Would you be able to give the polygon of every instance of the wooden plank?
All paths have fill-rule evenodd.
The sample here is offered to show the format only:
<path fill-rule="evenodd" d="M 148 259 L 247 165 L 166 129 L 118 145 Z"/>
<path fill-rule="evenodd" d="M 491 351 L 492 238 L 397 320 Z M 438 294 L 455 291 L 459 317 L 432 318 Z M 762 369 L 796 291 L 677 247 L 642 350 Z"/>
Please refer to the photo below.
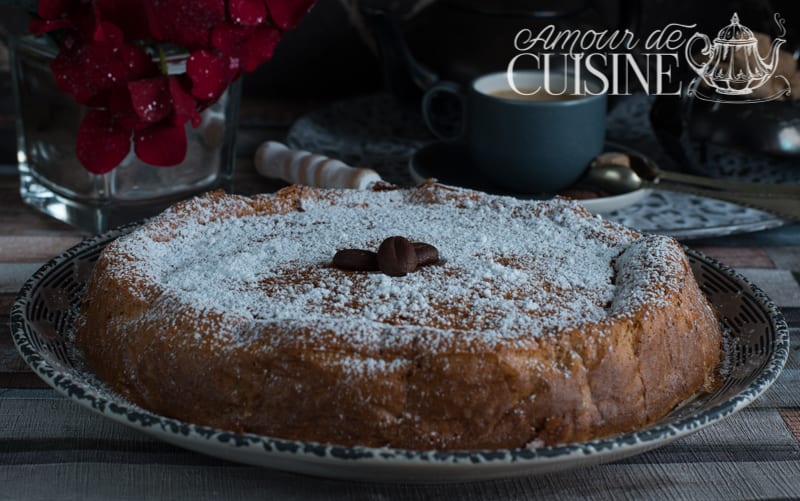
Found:
<path fill-rule="evenodd" d="M 738 271 L 760 288 L 770 297 L 777 306 L 782 307 L 786 306 L 793 307 L 800 305 L 800 285 L 789 270 L 750 268 L 737 268 Z"/>
<path fill-rule="evenodd" d="M 785 409 L 780 412 L 781 416 L 786 424 L 793 434 L 798 442 L 800 442 L 800 410 L 796 409 Z"/>
<path fill-rule="evenodd" d="M 626 459 L 619 464 L 686 463 L 697 463 L 721 461 L 734 462 L 770 462 L 800 460 L 800 446 L 777 410 L 748 408 L 720 422 L 658 449 Z M 0 401 L 0 442 L 13 439 L 55 440 L 80 437 L 89 440 L 130 440 L 134 433 L 144 438 L 132 429 L 90 411 L 73 402 L 54 393 L 42 398 L 30 397 L 7 396 L 0 393 L 3 397 Z"/>
<path fill-rule="evenodd" d="M 800 344 L 800 328 L 792 328 L 790 331 L 790 344 L 791 348 L 787 362 L 778 380 L 760 397 L 755 402 L 750 405 L 753 407 L 800 407 L 800 391 L 797 390 L 800 386 L 800 352 L 797 348 Z"/>
<path fill-rule="evenodd" d="M 800 460 L 800 444 L 787 428 L 778 410 L 764 408 L 748 407 L 741 411 L 697 432 L 687 436 L 670 445 L 646 454 L 659 462 L 668 455 L 678 456 L 677 451 L 690 451 L 699 457 L 692 459 L 693 463 L 710 452 L 716 453 L 719 460 L 723 455 L 735 457 L 749 456 L 753 460 L 769 461 L 788 457 Z M 638 462 L 634 457 L 633 462 Z M 729 461 L 735 460 L 729 457 Z"/>
<path fill-rule="evenodd" d="M 800 246 L 777 246 L 773 247 L 767 247 L 765 250 L 778 268 L 800 271 Z"/>
<path fill-rule="evenodd" d="M 69 234 L 76 235 L 76 231 L 68 225 L 52 218 L 26 205 L 22 200 L 19 194 L 19 177 L 15 175 L 1 175 L 0 180 L 0 207 L 4 207 L 0 214 L 0 226 L 4 235 L 21 234 L 46 234 L 50 235 Z"/>
<path fill-rule="evenodd" d="M 0 443 L 13 439 L 34 439 L 55 440 L 69 438 L 79 438 L 89 441 L 96 440 L 119 441 L 135 450 L 140 443 L 155 441 L 150 436 L 99 415 L 54 392 L 48 392 L 46 396 L 28 398 L 3 396 L 0 400 Z"/>
<path fill-rule="evenodd" d="M 0 294 L 17 293 L 22 286 L 42 265 L 42 263 L 0 263 Z"/>
<path fill-rule="evenodd" d="M 766 250 L 759 247 L 734 247 L 702 246 L 695 249 L 729 266 L 736 268 L 742 267 L 759 268 L 776 268 L 775 264 Z"/>
<path fill-rule="evenodd" d="M 11 372 L 0 372 L 0 388 L 13 389 L 46 389 L 51 387 L 35 374 L 29 370 L 23 370 L 25 371 Z M 24 361 L 20 360 L 20 361 L 24 366 Z"/>
<path fill-rule="evenodd" d="M 0 319 L 2 315 L 8 315 L 14 302 L 16 298 L 16 293 L 0 293 Z"/>
<path fill-rule="evenodd" d="M 16 294 L 10 293 L 0 294 L 0 313 L 5 320 L 0 322 L 0 388 L 18 387 L 21 382 L 12 383 L 11 378 L 7 373 L 12 373 L 29 372 L 28 367 L 19 355 L 14 344 L 11 336 L 10 325 L 7 320 L 12 306 L 16 298 Z"/>
<path fill-rule="evenodd" d="M 754 246 L 754 242 L 763 247 L 800 246 L 800 222 L 793 222 L 780 227 L 762 231 L 755 233 L 744 233 L 731 235 L 720 238 L 713 238 L 693 240 L 686 242 L 691 246 L 699 247 L 706 246 L 747 247 Z"/>
<path fill-rule="evenodd" d="M 27 235 L 0 235 L 0 262 L 43 262 L 48 260 L 80 242 L 82 237 L 76 235 L 56 235 L 52 236 L 42 235 L 37 236 Z"/>
<path fill-rule="evenodd" d="M 65 223 L 61 222 L 19 202 L 19 204 L 11 206 L 6 205 L 0 213 L 0 227 L 5 235 L 46 235 L 50 236 L 57 235 L 77 235 L 79 232 Z M 4 204 L 1 200 L 0 204 Z"/>
<path fill-rule="evenodd" d="M 754 499 L 764 497 L 789 498 L 800 489 L 800 455 L 796 442 L 776 411 L 748 409 L 671 445 L 618 463 L 545 476 L 477 483 L 424 486 L 341 482 L 306 477 L 265 469 L 235 465 L 152 442 L 150 438 L 60 398 L 2 398 L 0 404 L 0 479 L 9 498 L 23 489 L 19 479 L 40 484 L 26 495 L 48 499 L 55 487 L 78 498 L 140 499 L 154 497 L 204 499 L 212 491 L 212 499 L 238 498 L 254 491 L 264 498 L 342 500 L 361 499 L 581 499 Z"/>
<path fill-rule="evenodd" d="M 397 500 L 414 501 L 448 499 L 471 501 L 482 500 L 615 500 L 692 501 L 703 499 L 735 501 L 759 499 L 796 499 L 800 488 L 800 461 L 777 463 L 730 463 L 654 465 L 606 465 L 559 474 L 475 483 L 428 485 L 358 482 L 347 482 L 289 474 L 275 470 L 229 464 L 213 467 L 203 465 L 135 464 L 121 465 L 117 462 L 104 461 L 105 455 L 96 454 L 94 461 L 60 463 L 56 461 L 45 465 L 9 464 L 0 466 L 0 478 L 3 482 L 3 494 L 9 499 L 50 499 L 63 498 L 87 500 L 112 499 L 164 499 L 193 501 L 259 499 L 347 501 L 362 500 Z"/>
<path fill-rule="evenodd" d="M 25 384 L 19 381 L 18 376 L 14 378 L 8 374 L 15 374 L 28 372 L 28 366 L 21 358 L 13 342 L 8 324 L 0 324 L 0 388 L 20 387 L 16 385 Z"/>
<path fill-rule="evenodd" d="M 23 202 L 18 194 L 19 182 L 17 176 L 0 175 L 0 208 L 0 227 L 3 236 L 29 236 L 61 238 L 65 241 L 74 241 L 87 234 L 36 210 Z M 274 192 L 284 186 L 283 182 L 267 179 L 257 173 L 253 165 L 253 154 L 258 146 L 265 140 L 283 140 L 284 132 L 268 134 L 261 131 L 257 133 L 242 133 L 239 141 L 242 145 L 239 149 L 243 156 L 237 159 L 237 166 L 234 173 L 233 192 L 247 194 Z M 51 257 L 58 252 L 52 252 L 45 257 Z M 0 260 L 5 259 L 0 250 Z M 0 242 L 0 249 L 4 248 L 2 242 Z M 38 254 L 46 254 L 45 250 Z"/>
<path fill-rule="evenodd" d="M 800 307 L 786 307 L 781 309 L 781 310 L 788 325 L 796 327 L 800 327 Z"/>

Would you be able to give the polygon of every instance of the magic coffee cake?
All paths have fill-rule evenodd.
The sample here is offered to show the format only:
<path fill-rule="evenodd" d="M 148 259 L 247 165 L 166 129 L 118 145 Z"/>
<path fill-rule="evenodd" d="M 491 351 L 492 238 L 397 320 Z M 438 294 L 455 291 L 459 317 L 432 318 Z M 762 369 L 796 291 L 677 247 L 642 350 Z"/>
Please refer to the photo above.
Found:
<path fill-rule="evenodd" d="M 657 421 L 684 399 L 713 385 L 721 355 L 721 334 L 714 313 L 699 290 L 681 247 L 671 238 L 645 235 L 596 217 L 571 200 L 525 201 L 426 183 L 415 189 L 329 190 L 292 186 L 275 194 L 246 197 L 215 192 L 178 204 L 106 248 L 96 265 L 83 305 L 77 341 L 92 369 L 117 392 L 153 412 L 199 424 L 290 439 L 340 444 L 425 449 L 490 449 L 573 442 L 635 429 Z"/>

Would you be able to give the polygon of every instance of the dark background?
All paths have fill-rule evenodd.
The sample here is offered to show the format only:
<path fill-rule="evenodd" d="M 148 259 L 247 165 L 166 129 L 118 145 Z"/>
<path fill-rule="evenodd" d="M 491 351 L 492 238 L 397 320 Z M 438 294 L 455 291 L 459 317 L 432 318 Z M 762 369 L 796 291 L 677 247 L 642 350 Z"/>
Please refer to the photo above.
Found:
<path fill-rule="evenodd" d="M 696 30 L 707 34 L 713 39 L 719 29 L 727 25 L 733 12 L 738 12 L 742 24 L 756 31 L 778 34 L 772 14 L 779 12 L 786 20 L 788 43 L 783 47 L 793 52 L 800 47 L 800 3 L 796 0 L 770 1 L 681 1 L 657 0 L 646 2 L 627 0 L 320 0 L 296 29 L 285 34 L 272 59 L 255 72 L 244 77 L 244 92 L 248 113 L 242 117 L 242 127 L 276 125 L 286 128 L 300 111 L 312 109 L 332 100 L 379 91 L 402 87 L 405 76 L 402 65 L 383 65 L 385 59 L 375 37 L 375 26 L 365 19 L 364 12 L 384 12 L 387 19 L 394 20 L 413 57 L 438 77 L 464 82 L 482 73 L 503 69 L 517 52 L 513 45 L 514 36 L 522 27 L 536 31 L 551 23 L 559 29 L 632 29 L 641 40 L 654 30 L 672 22 L 698 25 Z M 0 66 L 0 103 L 0 167 L 15 168 L 14 109 L 6 58 L 0 44 L 0 62 L 6 61 L 5 67 Z M 3 30 L 24 33 L 27 29 L 27 14 L 21 10 L 0 6 L 0 24 Z M 419 92 L 406 97 L 406 105 L 418 108 Z M 283 113 L 276 104 L 291 103 L 293 114 Z M 246 148 L 255 148 L 256 142 Z"/>
<path fill-rule="evenodd" d="M 689 24 L 698 23 L 697 31 L 705 32 L 712 38 L 720 28 L 727 25 L 733 12 L 738 12 L 742 24 L 754 30 L 776 34 L 772 13 L 779 12 L 786 20 L 788 42 L 783 48 L 793 50 L 800 48 L 800 4 L 797 0 L 765 1 L 761 0 L 735 1 L 657 0 L 645 2 L 626 0 L 320 0 L 298 27 L 285 35 L 272 60 L 244 79 L 246 95 L 260 97 L 331 97 L 355 95 L 382 89 L 385 81 L 379 49 L 376 45 L 372 28 L 362 15 L 363 11 L 383 11 L 397 21 L 414 57 L 445 78 L 464 80 L 478 71 L 503 69 L 515 52 L 512 37 L 522 28 L 538 29 L 553 22 L 558 28 L 603 29 L 632 28 L 640 38 L 671 22 Z M 21 32 L 27 28 L 27 16 L 24 11 L 0 6 L 0 24 L 3 30 Z"/>
<path fill-rule="evenodd" d="M 772 13 L 778 12 L 785 18 L 788 43 L 783 47 L 792 51 L 800 47 L 800 1 L 680 1 L 658 0 L 646 2 L 611 0 L 580 1 L 462 0 L 446 0 L 419 2 L 397 0 L 368 1 L 321 0 L 296 30 L 286 35 L 271 61 L 244 80 L 247 95 L 290 96 L 344 96 L 379 90 L 384 82 L 379 54 L 368 26 L 361 25 L 361 10 L 384 10 L 397 19 L 414 57 L 444 77 L 462 81 L 480 70 L 504 69 L 514 54 L 513 35 L 521 28 L 537 29 L 554 22 L 559 28 L 578 28 L 611 29 L 631 27 L 641 38 L 671 22 L 698 24 L 697 30 L 713 38 L 719 29 L 727 25 L 733 12 L 738 12 L 742 24 L 756 31 L 778 34 Z M 548 14 L 555 17 L 540 19 L 532 18 L 533 13 Z"/>

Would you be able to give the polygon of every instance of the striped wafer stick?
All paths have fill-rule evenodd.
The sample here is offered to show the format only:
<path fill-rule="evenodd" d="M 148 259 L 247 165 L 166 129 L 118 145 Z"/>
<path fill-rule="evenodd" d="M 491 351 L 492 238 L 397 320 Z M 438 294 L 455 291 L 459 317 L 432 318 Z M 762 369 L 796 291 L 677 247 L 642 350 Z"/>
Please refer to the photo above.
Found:
<path fill-rule="evenodd" d="M 288 182 L 323 188 L 346 188 L 363 190 L 382 180 L 375 170 L 364 168 L 354 168 L 340 161 L 321 155 L 299 150 L 291 150 L 279 142 L 269 141 L 262 144 L 258 149 L 255 156 L 255 165 L 258 172 L 266 177 L 281 179 Z"/>

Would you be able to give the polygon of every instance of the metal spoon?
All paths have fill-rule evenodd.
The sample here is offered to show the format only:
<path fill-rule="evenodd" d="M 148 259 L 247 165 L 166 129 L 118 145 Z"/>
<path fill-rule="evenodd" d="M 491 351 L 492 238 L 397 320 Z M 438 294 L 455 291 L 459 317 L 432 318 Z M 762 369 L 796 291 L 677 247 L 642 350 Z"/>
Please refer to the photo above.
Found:
<path fill-rule="evenodd" d="M 800 184 L 777 184 L 735 181 L 705 177 L 661 170 L 651 161 L 644 157 L 636 155 L 630 155 L 631 169 L 643 179 L 655 183 L 675 183 L 702 188 L 740 193 L 762 197 L 772 197 L 781 198 L 794 196 L 800 201 Z"/>
<path fill-rule="evenodd" d="M 631 168 L 624 165 L 612 164 L 601 164 L 597 165 L 593 164 L 579 182 L 581 185 L 585 185 L 599 189 L 612 195 L 619 195 L 631 192 L 646 187 L 648 183 L 638 176 Z"/>
<path fill-rule="evenodd" d="M 632 166 L 610 164 L 592 165 L 582 179 L 581 184 L 593 186 L 614 195 L 623 194 L 643 188 L 658 189 L 681 192 L 727 201 L 771 212 L 788 219 L 800 220 L 800 186 L 774 185 L 761 184 L 759 191 L 740 191 L 719 189 L 709 189 L 708 186 L 719 187 L 718 180 L 701 178 L 702 183 L 676 182 L 669 178 L 673 173 L 666 177 L 662 175 L 657 177 L 653 181 L 642 178 L 634 169 L 633 165 L 641 165 L 643 162 L 632 162 Z M 777 193 L 768 190 L 775 186 L 790 189 L 781 190 Z M 750 188 L 753 183 L 733 183 L 737 185 L 744 185 Z M 721 181 L 726 187 L 729 182 Z M 699 176 L 687 176 L 694 179 Z"/>

